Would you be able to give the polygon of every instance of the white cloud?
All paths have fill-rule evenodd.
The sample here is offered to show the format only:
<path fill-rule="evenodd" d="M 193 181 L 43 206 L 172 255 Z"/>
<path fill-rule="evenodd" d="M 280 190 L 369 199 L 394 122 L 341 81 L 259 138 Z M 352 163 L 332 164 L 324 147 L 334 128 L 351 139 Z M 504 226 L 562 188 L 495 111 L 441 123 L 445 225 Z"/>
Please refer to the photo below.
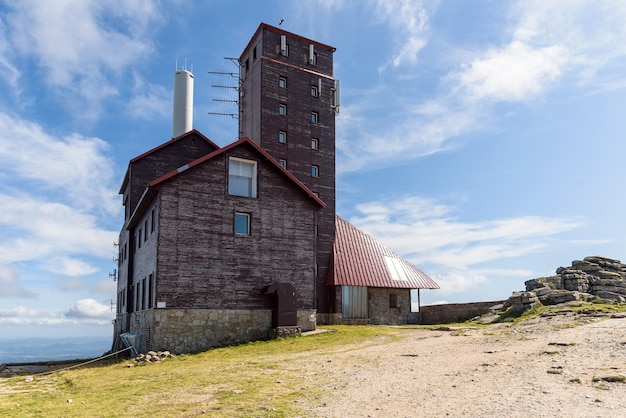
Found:
<path fill-rule="evenodd" d="M 552 237 L 580 226 L 575 220 L 526 216 L 475 222 L 461 222 L 453 216 L 454 209 L 432 200 L 413 196 L 400 199 L 358 205 L 359 216 L 352 217 L 349 222 L 375 237 L 418 266 L 427 263 L 445 267 L 449 270 L 464 270 L 487 262 L 524 255 L 545 247 Z"/>
<path fill-rule="evenodd" d="M 71 292 L 81 290 L 83 287 L 83 279 L 79 277 L 70 277 L 69 279 L 63 280 L 60 286 L 61 291 Z"/>
<path fill-rule="evenodd" d="M 90 293 L 100 293 L 110 295 L 115 295 L 117 288 L 117 283 L 109 278 L 100 280 L 90 289 Z"/>
<path fill-rule="evenodd" d="M 172 94 L 171 90 L 162 86 L 153 84 L 146 81 L 138 74 L 134 73 L 133 97 L 129 101 L 127 107 L 128 115 L 134 118 L 148 120 L 156 120 L 171 117 L 172 111 Z"/>
<path fill-rule="evenodd" d="M 20 73 L 16 67 L 11 63 L 10 50 L 10 44 L 7 38 L 6 28 L 1 15 L 0 17 L 0 79 L 7 83 L 13 90 L 18 90 L 18 81 Z"/>
<path fill-rule="evenodd" d="M 23 298 L 30 298 L 36 295 L 22 286 L 18 283 L 19 275 L 12 266 L 0 264 L 0 297 Z"/>
<path fill-rule="evenodd" d="M 73 134 L 57 137 L 36 123 L 0 113 L 0 175 L 29 181 L 28 190 L 43 192 L 53 190 L 69 198 L 72 203 L 84 209 L 91 209 L 95 207 L 105 213 L 115 213 L 121 209 L 113 184 L 113 163 L 107 154 L 111 150 L 106 142 L 98 138 L 91 138 Z"/>
<path fill-rule="evenodd" d="M 113 231 L 107 231 L 98 227 L 94 216 L 85 214 L 61 203 L 51 203 L 28 196 L 13 196 L 0 193 L 0 225 L 4 225 L 8 233 L 0 237 L 0 262 L 11 262 L 46 258 L 68 254 L 82 254 L 100 257 L 110 257 L 115 253 L 112 244 L 117 238 L 117 233 Z"/>
<path fill-rule="evenodd" d="M 626 54 L 626 2 L 608 1 L 599 4 L 584 2 L 569 2 L 565 8 L 561 3 L 537 0 L 514 3 L 506 16 L 492 26 L 493 31 L 501 30 L 490 38 L 503 40 L 497 45 L 463 45 L 463 51 L 441 51 L 428 57 L 438 60 L 433 66 L 439 71 L 448 67 L 447 73 L 432 81 L 435 91 L 427 97 L 414 77 L 415 68 L 406 69 L 399 64 L 416 62 L 418 53 L 431 34 L 428 22 L 429 11 L 422 2 L 380 2 L 372 11 L 393 30 L 392 37 L 401 34 L 404 40 L 392 59 L 381 68 L 392 66 L 404 71 L 393 80 L 394 73 L 386 75 L 387 86 L 374 87 L 362 93 L 345 90 L 341 117 L 337 119 L 338 137 L 338 170 L 349 171 L 384 167 L 454 148 L 456 139 L 489 128 L 492 124 L 495 107 L 502 103 L 527 104 L 531 101 L 542 100 L 547 93 L 567 85 L 582 89 L 602 90 L 624 88 L 626 80 L 621 62 Z M 380 112 L 381 104 L 392 108 L 384 126 L 372 125 L 367 114 Z M 502 28 L 503 21 L 509 25 Z"/>
<path fill-rule="evenodd" d="M 46 82 L 66 95 L 67 103 L 72 104 L 82 117 L 93 118 L 98 116 L 102 100 L 118 95 L 118 91 L 111 82 L 112 78 L 117 77 L 138 59 L 150 53 L 153 49 L 148 30 L 154 30 L 154 25 L 162 20 L 156 3 L 146 0 L 129 1 L 61 0 L 42 2 L 34 0 L 9 1 L 10 11 L 7 16 L 8 33 L 16 55 L 33 57 L 44 70 Z M 83 98 L 76 104 L 76 98 Z"/>
<path fill-rule="evenodd" d="M 370 1 L 372 5 L 376 16 L 394 29 L 394 33 L 399 35 L 394 41 L 398 46 L 394 47 L 394 54 L 387 63 L 378 70 L 383 73 L 388 66 L 398 67 L 406 63 L 413 65 L 417 63 L 420 50 L 427 44 L 429 16 L 430 11 L 429 8 L 435 8 L 438 2 L 428 2 L 427 6 L 423 1 L 407 0 L 396 1 L 378 0 Z"/>
<path fill-rule="evenodd" d="M 447 295 L 458 293 L 463 293 L 477 286 L 487 283 L 488 281 L 487 277 L 475 271 L 467 270 L 462 271 L 460 270 L 451 270 L 444 273 L 440 273 L 433 276 L 432 278 L 439 284 L 440 288 L 436 293 Z"/>
<path fill-rule="evenodd" d="M 108 325 L 115 316 L 115 312 L 111 311 L 110 307 L 92 299 L 83 299 L 78 301 L 66 312 L 33 309 L 20 306 L 8 309 L 0 309 L 0 325 L 19 325 L 23 326 L 44 325 Z"/>
<path fill-rule="evenodd" d="M 115 312 L 111 310 L 111 307 L 103 304 L 93 299 L 81 299 L 76 302 L 65 314 L 66 317 L 71 318 L 75 318 L 95 320 L 112 320 L 115 316 Z"/>
<path fill-rule="evenodd" d="M 533 48 L 518 41 L 514 41 L 500 50 L 488 51 L 486 58 L 478 59 L 467 65 L 463 65 L 460 71 L 450 76 L 456 81 L 455 94 L 463 95 L 465 100 L 478 102 L 482 100 L 499 101 L 524 101 L 543 93 L 547 85 L 555 81 L 561 74 L 561 69 L 567 61 L 566 54 L 562 46 L 553 46 L 542 48 Z"/>

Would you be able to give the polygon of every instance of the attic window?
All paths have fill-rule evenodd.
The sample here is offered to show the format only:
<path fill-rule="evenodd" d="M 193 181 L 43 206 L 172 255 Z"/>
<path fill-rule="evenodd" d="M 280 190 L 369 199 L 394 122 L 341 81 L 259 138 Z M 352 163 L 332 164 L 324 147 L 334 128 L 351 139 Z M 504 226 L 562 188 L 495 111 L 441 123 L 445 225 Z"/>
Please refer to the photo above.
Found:
<path fill-rule="evenodd" d="M 409 281 L 404 266 L 400 260 L 394 257 L 384 256 L 385 262 L 388 270 L 391 276 L 392 280 L 401 281 Z"/>
<path fill-rule="evenodd" d="M 228 194 L 232 195 L 257 198 L 256 181 L 257 165 L 256 161 L 253 161 L 230 157 L 229 162 Z"/>

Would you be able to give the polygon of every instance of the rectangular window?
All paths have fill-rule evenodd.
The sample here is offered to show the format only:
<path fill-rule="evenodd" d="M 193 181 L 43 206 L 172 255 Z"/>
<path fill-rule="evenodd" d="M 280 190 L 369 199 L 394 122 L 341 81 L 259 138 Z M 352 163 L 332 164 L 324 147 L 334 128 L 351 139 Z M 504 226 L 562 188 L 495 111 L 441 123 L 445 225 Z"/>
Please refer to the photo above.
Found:
<path fill-rule="evenodd" d="M 234 230 L 236 235 L 250 235 L 250 214 L 242 212 L 236 212 L 235 217 Z"/>
<path fill-rule="evenodd" d="M 312 85 L 311 88 L 311 96 L 314 97 L 319 97 L 319 89 L 317 85 Z"/>
<path fill-rule="evenodd" d="M 317 150 L 318 148 L 319 150 L 319 140 L 316 138 L 312 138 L 311 141 L 311 149 Z"/>
<path fill-rule="evenodd" d="M 257 50 L 256 45 L 253 49 L 253 59 L 254 61 L 257 57 Z"/>
<path fill-rule="evenodd" d="M 153 306 L 153 302 L 154 296 L 153 298 L 154 282 L 154 275 L 150 273 L 148 283 L 148 304 L 147 308 L 152 310 Z"/>
<path fill-rule="evenodd" d="M 311 173 L 312 177 L 319 177 L 319 166 L 313 165 L 312 164 L 312 168 Z"/>
<path fill-rule="evenodd" d="M 281 167 L 286 168 L 287 168 L 287 161 L 284 159 L 279 159 L 278 161 L 281 166 Z"/>
<path fill-rule="evenodd" d="M 279 79 L 279 87 L 282 88 L 287 88 L 287 78 L 283 76 L 280 76 Z"/>
<path fill-rule="evenodd" d="M 144 222 L 144 242 L 147 241 L 148 235 L 148 222 L 147 218 Z"/>
<path fill-rule="evenodd" d="M 283 115 L 283 116 L 287 114 L 287 106 L 288 105 L 280 103 L 282 104 L 279 104 L 279 115 Z"/>
<path fill-rule="evenodd" d="M 398 303 L 397 294 L 389 294 L 389 308 L 398 308 Z"/>
<path fill-rule="evenodd" d="M 286 143 L 287 141 L 287 133 L 284 131 L 279 131 L 279 134 L 278 139 L 280 143 Z"/>
<path fill-rule="evenodd" d="M 139 228 L 138 235 L 137 234 L 138 249 L 141 248 L 142 238 L 142 228 Z"/>
<path fill-rule="evenodd" d="M 229 160 L 229 168 L 228 193 L 232 195 L 247 197 L 257 197 L 256 182 L 257 162 L 231 157 Z"/>
<path fill-rule="evenodd" d="M 311 122 L 314 123 L 319 123 L 319 113 L 317 112 L 312 112 L 311 115 Z"/>
<path fill-rule="evenodd" d="M 151 233 L 154 233 L 155 227 L 155 209 L 153 208 L 151 212 Z"/>

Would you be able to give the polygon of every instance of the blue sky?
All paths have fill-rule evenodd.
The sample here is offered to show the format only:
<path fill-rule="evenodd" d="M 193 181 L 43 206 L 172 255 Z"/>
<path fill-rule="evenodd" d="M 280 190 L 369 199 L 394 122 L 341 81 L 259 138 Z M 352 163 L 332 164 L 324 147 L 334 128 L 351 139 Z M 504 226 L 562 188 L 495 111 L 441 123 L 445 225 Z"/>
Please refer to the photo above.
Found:
<path fill-rule="evenodd" d="M 626 259 L 623 189 L 626 121 L 626 3 L 619 1 L 361 1 L 178 1 L 0 0 L 0 336 L 112 335 L 110 304 L 116 289 L 108 274 L 116 268 L 114 246 L 123 218 L 119 187 L 130 159 L 171 138 L 173 72 L 184 64 L 195 73 L 194 127 L 221 146 L 236 140 L 236 120 L 207 113 L 235 111 L 232 105 L 212 100 L 230 96 L 210 85 L 229 82 L 207 72 L 237 70 L 226 57 L 237 57 L 261 22 L 277 25 L 283 16 L 285 29 L 336 47 L 335 74 L 342 86 L 341 112 L 337 119 L 337 213 L 404 256 L 441 284 L 441 291 L 422 291 L 422 303 L 498 300 L 524 287 L 524 280 L 554 273 L 555 268 L 592 254 Z"/>

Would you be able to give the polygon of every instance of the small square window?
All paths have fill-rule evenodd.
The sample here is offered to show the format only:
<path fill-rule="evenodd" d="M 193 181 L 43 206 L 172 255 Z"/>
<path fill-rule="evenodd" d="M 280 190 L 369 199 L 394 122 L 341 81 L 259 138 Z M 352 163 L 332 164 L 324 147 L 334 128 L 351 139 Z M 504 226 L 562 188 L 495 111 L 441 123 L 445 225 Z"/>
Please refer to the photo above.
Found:
<path fill-rule="evenodd" d="M 311 115 L 311 122 L 314 123 L 319 123 L 319 113 L 317 112 L 312 112 Z"/>
<path fill-rule="evenodd" d="M 281 143 L 286 143 L 287 141 L 287 133 L 284 131 L 279 131 L 278 141 Z"/>
<path fill-rule="evenodd" d="M 319 177 L 319 166 L 315 165 L 312 165 L 312 168 L 311 173 L 312 177 Z"/>
<path fill-rule="evenodd" d="M 288 105 L 280 103 L 282 104 L 279 104 L 279 115 L 286 115 L 287 113 L 287 106 Z"/>
<path fill-rule="evenodd" d="M 312 85 L 311 88 L 311 96 L 314 97 L 319 97 L 319 87 L 316 85 Z"/>
<path fill-rule="evenodd" d="M 278 161 L 281 166 L 281 167 L 286 168 L 287 168 L 287 160 L 283 159 L 279 159 Z"/>
<path fill-rule="evenodd" d="M 311 141 L 311 149 L 317 150 L 318 148 L 319 150 L 319 140 L 316 138 L 312 138 Z"/>
<path fill-rule="evenodd" d="M 279 79 L 279 87 L 282 88 L 287 88 L 287 78 L 282 76 L 280 76 Z"/>
<path fill-rule="evenodd" d="M 250 235 L 250 214 L 242 212 L 236 212 L 235 215 L 234 225 L 235 235 Z"/>

